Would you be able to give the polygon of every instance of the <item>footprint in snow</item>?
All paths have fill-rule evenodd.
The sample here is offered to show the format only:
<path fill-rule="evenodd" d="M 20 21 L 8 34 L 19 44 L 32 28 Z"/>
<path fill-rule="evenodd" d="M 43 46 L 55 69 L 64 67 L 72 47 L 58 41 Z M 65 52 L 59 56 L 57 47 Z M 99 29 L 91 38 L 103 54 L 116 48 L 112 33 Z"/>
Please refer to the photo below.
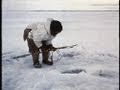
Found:
<path fill-rule="evenodd" d="M 86 74 L 86 70 L 82 69 L 76 69 L 72 70 L 67 70 L 62 72 L 62 74 L 78 74 L 82 72 L 85 72 Z"/>

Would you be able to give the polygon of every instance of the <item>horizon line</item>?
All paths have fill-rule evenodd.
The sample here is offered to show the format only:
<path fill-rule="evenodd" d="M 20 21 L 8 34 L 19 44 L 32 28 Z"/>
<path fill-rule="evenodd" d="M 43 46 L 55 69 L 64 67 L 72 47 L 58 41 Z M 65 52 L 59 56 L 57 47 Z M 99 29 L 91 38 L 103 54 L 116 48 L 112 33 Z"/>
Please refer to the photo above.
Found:
<path fill-rule="evenodd" d="M 93 11 L 112 11 L 119 12 L 119 10 L 111 10 L 105 9 L 107 10 L 1 10 L 4 11 L 26 11 L 30 12 L 28 11 L 33 12 L 80 12 Z"/>

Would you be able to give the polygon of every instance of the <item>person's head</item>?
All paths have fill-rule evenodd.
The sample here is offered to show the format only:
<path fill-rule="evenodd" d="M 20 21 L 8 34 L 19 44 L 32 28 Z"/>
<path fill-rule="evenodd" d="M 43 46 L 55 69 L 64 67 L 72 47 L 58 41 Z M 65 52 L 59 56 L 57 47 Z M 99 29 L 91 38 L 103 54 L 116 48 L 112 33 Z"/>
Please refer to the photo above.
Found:
<path fill-rule="evenodd" d="M 62 31 L 63 28 L 61 22 L 56 20 L 52 20 L 50 26 L 50 31 L 51 35 L 55 36 Z"/>

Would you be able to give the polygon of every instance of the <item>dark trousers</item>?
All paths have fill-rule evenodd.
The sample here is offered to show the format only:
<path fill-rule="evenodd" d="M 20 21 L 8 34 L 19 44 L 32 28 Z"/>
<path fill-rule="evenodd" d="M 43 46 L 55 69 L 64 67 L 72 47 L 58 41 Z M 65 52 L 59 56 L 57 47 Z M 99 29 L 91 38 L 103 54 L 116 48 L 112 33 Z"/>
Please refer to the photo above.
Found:
<path fill-rule="evenodd" d="M 33 64 L 39 63 L 39 53 L 40 55 L 39 49 L 35 44 L 33 40 L 28 38 L 27 39 L 29 50 L 30 54 L 31 53 L 33 61 Z M 47 50 L 43 50 L 42 48 L 41 52 L 42 50 L 42 60 L 46 62 L 47 61 L 48 61 L 49 56 L 50 52 Z"/>

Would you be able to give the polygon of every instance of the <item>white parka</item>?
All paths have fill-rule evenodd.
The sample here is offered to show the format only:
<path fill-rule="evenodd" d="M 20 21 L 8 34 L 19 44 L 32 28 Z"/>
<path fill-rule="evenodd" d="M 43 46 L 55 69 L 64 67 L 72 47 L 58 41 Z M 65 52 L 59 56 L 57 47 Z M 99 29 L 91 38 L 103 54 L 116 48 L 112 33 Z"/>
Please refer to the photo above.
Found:
<path fill-rule="evenodd" d="M 51 21 L 54 19 L 48 18 L 46 22 L 39 22 L 31 24 L 26 27 L 26 29 L 33 29 L 29 32 L 28 37 L 28 38 L 33 39 L 33 40 L 38 48 L 42 46 L 41 40 L 42 41 L 46 40 L 48 42 L 46 44 L 48 45 L 52 43 L 53 42 L 51 42 L 54 37 L 54 35 L 53 37 L 50 33 L 50 27 Z"/>

